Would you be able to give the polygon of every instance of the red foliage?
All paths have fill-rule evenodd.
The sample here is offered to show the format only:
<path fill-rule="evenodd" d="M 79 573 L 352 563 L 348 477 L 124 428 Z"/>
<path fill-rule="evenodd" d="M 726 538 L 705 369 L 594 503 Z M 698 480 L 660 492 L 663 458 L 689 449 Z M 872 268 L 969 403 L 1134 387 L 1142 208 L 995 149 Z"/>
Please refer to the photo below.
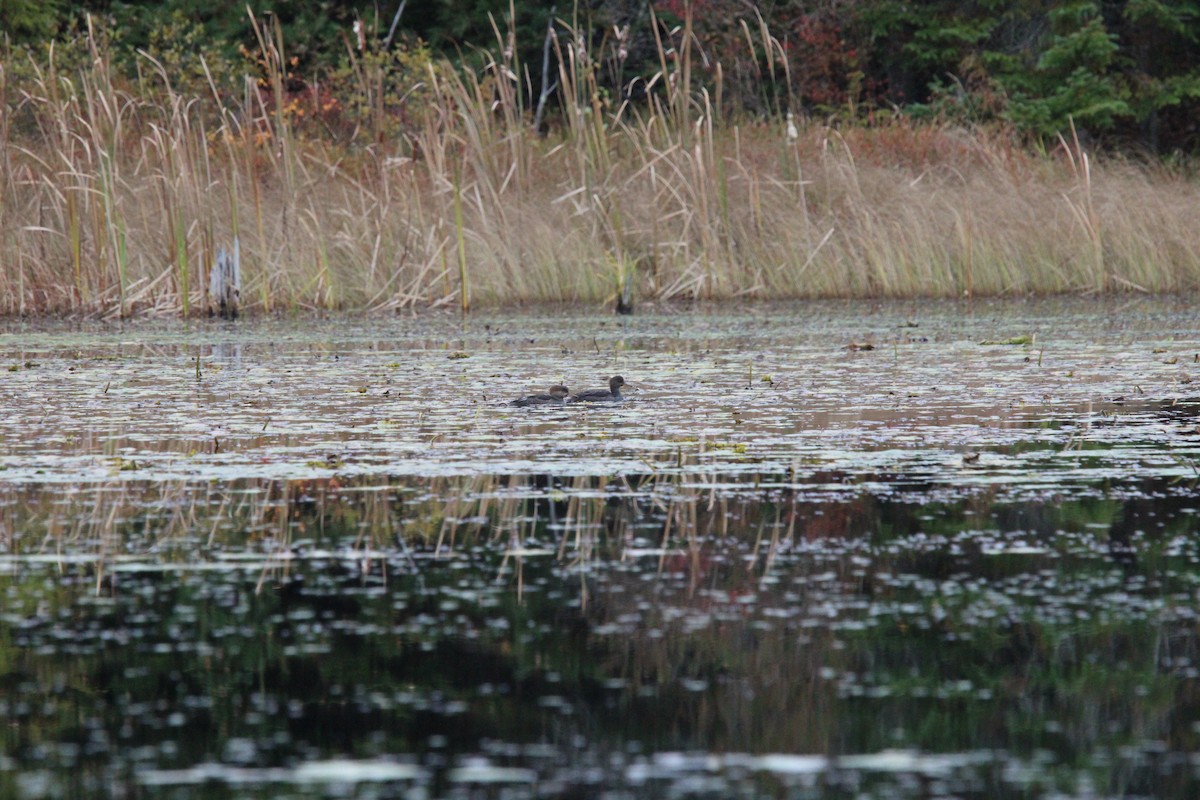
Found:
<path fill-rule="evenodd" d="M 690 0 L 694 33 L 709 66 L 720 63 L 731 93 L 744 100 L 756 94 L 763 76 L 773 71 L 779 82 L 777 92 L 791 95 L 777 98 L 785 105 L 799 104 L 806 107 L 828 110 L 851 105 L 866 88 L 858 50 L 848 39 L 842 27 L 845 20 L 836 3 L 818 2 L 782 4 L 769 8 L 758 5 L 766 30 L 776 43 L 768 49 L 761 40 L 759 19 L 745 3 L 738 0 Z M 663 0 L 654 4 L 669 46 L 679 50 L 681 33 L 678 29 L 672 37 L 669 32 L 684 19 L 687 0 Z M 743 19 L 751 34 L 749 42 L 742 24 Z M 790 75 L 790 86 L 782 85 L 785 74 Z"/>
<path fill-rule="evenodd" d="M 804 104 L 825 107 L 844 106 L 851 100 L 850 94 L 854 73 L 858 70 L 856 50 L 845 42 L 839 21 L 812 14 L 804 14 L 795 20 L 782 43 L 791 67 L 797 93 Z"/>

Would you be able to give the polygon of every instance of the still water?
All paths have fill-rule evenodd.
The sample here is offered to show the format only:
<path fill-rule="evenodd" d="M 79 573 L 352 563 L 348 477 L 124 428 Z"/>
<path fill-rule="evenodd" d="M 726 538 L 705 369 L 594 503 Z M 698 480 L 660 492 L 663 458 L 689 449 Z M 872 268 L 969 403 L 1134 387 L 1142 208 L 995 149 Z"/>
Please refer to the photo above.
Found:
<path fill-rule="evenodd" d="M 2 324 L 0 343 L 0 797 L 178 798 L 994 798 L 1193 797 L 1200 794 L 1200 393 L 1200 322 L 1185 300 L 1076 302 L 761 306 L 654 312 L 624 320 L 564 311 L 361 320 L 268 320 L 227 324 Z M 630 384 L 624 404 L 513 409 L 505 401 L 564 382 L 574 391 L 603 387 L 617 373 Z"/>

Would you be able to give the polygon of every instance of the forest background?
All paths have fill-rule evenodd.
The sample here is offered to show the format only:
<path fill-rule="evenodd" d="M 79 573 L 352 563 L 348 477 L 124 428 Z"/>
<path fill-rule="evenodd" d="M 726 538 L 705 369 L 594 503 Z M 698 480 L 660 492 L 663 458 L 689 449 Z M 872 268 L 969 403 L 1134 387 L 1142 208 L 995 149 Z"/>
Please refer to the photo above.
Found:
<path fill-rule="evenodd" d="M 689 297 L 890 295 L 1189 289 L 1200 274 L 1200 235 L 1191 232 L 1200 103 L 1200 2 L 1056 0 L 1001 2 L 610 0 L 570 4 L 445 0 L 393 3 L 66 2 L 62 0 L 0 0 L 0 145 L 4 145 L 0 251 L 0 310 L 128 313 L 139 308 L 188 312 L 207 303 L 205 279 L 216 252 L 237 237 L 246 267 L 245 304 L 394 309 L 426 304 Z"/>

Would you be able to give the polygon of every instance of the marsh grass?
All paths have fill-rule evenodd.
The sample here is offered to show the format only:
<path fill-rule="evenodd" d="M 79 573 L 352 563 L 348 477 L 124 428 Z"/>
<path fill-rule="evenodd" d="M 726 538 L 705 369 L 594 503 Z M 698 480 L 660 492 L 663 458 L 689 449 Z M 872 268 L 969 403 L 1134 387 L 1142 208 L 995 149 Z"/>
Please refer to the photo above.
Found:
<path fill-rule="evenodd" d="M 461 307 L 551 301 L 598 303 L 637 299 L 957 296 L 1037 293 L 1188 290 L 1200 284 L 1200 228 L 1193 223 L 1200 192 L 1196 184 L 1162 167 L 1094 156 L 1072 135 L 1044 154 L 1022 148 L 1002 133 L 904 121 L 841 129 L 816 122 L 740 122 L 721 118 L 719 66 L 712 94 L 698 82 L 687 46 L 651 80 L 650 100 L 640 105 L 609 100 L 596 79 L 600 54 L 562 23 L 554 40 L 563 103 L 554 129 L 545 138 L 530 129 L 526 70 L 500 44 L 477 71 L 455 71 L 434 62 L 400 102 L 408 126 L 396 132 L 372 61 L 355 62 L 367 121 L 349 136 L 330 133 L 285 102 L 288 57 L 278 28 L 254 20 L 262 73 L 234 91 L 191 97 L 178 93 L 167 67 L 149 59 L 141 80 L 122 80 L 95 34 L 87 38 L 91 58 L 70 74 L 59 70 L 53 53 L 22 67 L 19 86 L 0 65 L 0 223 L 0 312 L 125 316 L 144 313 L 197 314 L 209 307 L 207 275 L 218 248 L 241 241 L 244 310 L 261 313 L 287 309 L 348 309 L 381 312 L 440 305 Z"/>

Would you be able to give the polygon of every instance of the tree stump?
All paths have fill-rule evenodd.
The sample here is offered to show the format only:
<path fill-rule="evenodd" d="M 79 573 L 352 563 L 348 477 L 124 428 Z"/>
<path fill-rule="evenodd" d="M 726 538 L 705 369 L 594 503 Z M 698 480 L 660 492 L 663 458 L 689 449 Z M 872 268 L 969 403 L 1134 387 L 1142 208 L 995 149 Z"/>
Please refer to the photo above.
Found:
<path fill-rule="evenodd" d="M 210 301 L 209 315 L 231 320 L 238 318 L 240 299 L 240 250 L 238 240 L 235 236 L 232 255 L 223 248 L 218 248 L 216 262 L 210 273 L 209 297 Z"/>

